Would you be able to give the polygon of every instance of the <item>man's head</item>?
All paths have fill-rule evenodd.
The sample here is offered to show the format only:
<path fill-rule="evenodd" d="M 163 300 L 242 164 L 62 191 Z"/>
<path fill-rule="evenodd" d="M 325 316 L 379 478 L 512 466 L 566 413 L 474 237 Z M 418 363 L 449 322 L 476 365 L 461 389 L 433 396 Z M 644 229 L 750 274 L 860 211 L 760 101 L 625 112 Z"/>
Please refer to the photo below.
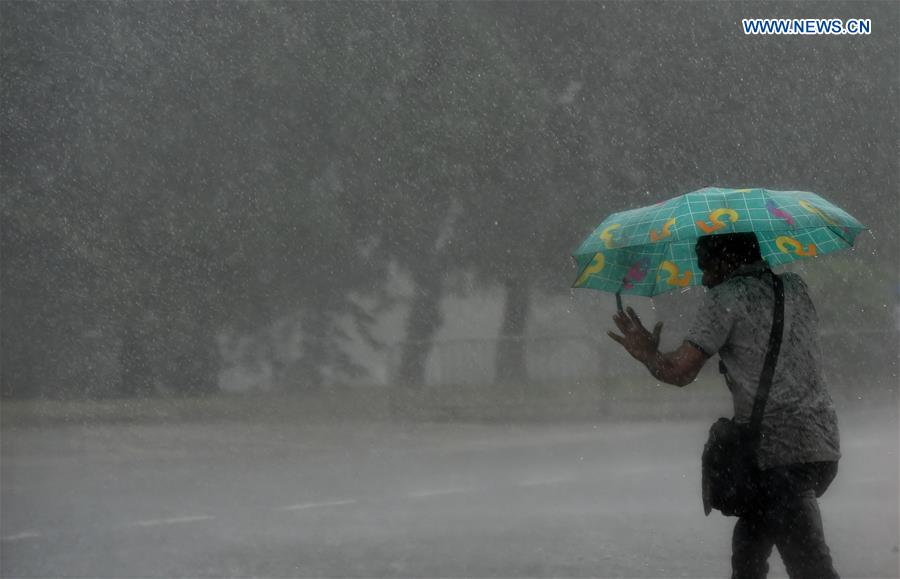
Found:
<path fill-rule="evenodd" d="M 698 265 L 703 272 L 702 284 L 706 287 L 712 288 L 723 282 L 732 273 L 741 266 L 757 262 L 762 260 L 758 241 L 754 233 L 729 233 L 731 234 L 709 235 L 698 238 L 695 248 L 698 260 Z"/>

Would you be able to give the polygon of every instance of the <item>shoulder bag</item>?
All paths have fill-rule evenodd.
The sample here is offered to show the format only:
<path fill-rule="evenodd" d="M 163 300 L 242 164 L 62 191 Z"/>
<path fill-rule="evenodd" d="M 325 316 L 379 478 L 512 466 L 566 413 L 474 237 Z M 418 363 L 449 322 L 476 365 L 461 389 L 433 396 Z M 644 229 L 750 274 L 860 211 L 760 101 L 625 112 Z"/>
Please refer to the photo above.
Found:
<path fill-rule="evenodd" d="M 728 516 L 742 516 L 755 510 L 761 494 L 760 482 L 761 474 L 757 459 L 757 451 L 759 447 L 761 422 L 772 381 L 782 339 L 784 316 L 784 287 L 780 277 L 772 272 L 775 300 L 773 322 L 766 355 L 749 424 L 741 424 L 732 419 L 720 418 L 711 426 L 702 456 L 702 493 L 704 512 L 708 516 L 713 508 Z"/>

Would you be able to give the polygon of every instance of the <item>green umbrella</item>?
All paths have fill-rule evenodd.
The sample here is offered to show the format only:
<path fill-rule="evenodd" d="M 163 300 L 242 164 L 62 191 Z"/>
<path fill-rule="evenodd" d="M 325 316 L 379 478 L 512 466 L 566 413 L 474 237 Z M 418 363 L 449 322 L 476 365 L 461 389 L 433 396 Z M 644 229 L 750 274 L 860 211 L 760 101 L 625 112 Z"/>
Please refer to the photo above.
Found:
<path fill-rule="evenodd" d="M 598 226 L 573 255 L 579 272 L 573 287 L 596 289 L 621 294 L 651 296 L 692 285 L 700 285 L 701 276 L 694 248 L 697 238 L 706 235 L 754 231 L 759 241 L 762 255 L 771 266 L 782 265 L 803 257 L 815 257 L 852 246 L 857 235 L 866 227 L 848 213 L 814 193 L 798 191 L 777 191 L 762 189 L 739 189 L 705 188 L 654 205 L 612 214 Z"/>

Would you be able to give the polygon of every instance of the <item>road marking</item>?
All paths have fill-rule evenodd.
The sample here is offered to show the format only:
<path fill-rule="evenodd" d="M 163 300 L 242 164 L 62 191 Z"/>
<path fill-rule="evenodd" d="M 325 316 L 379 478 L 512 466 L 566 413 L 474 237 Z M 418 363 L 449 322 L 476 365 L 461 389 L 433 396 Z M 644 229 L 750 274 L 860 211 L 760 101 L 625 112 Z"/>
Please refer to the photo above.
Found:
<path fill-rule="evenodd" d="M 464 488 L 446 488 L 444 489 L 436 489 L 413 492 L 408 494 L 408 498 L 424 498 L 469 492 L 472 489 Z"/>
<path fill-rule="evenodd" d="M 322 507 L 337 506 L 352 504 L 358 502 L 354 499 L 348 499 L 346 500 L 340 500 L 323 502 L 303 503 L 283 507 L 279 507 L 275 510 L 286 511 L 292 511 L 303 510 Z"/>
<path fill-rule="evenodd" d="M 18 533 L 18 534 L 1 537 L 0 536 L 0 540 L 5 541 L 16 541 L 21 540 L 41 537 L 40 533 L 32 531 L 28 531 L 26 532 Z"/>
<path fill-rule="evenodd" d="M 208 515 L 199 515 L 197 516 L 187 516 L 162 519 L 152 519 L 132 522 L 126 525 L 130 527 L 147 527 L 183 523 L 210 520 L 216 518 Z"/>
<path fill-rule="evenodd" d="M 522 487 L 546 486 L 570 482 L 575 479 L 570 476 L 562 476 L 558 477 L 554 477 L 541 479 L 532 479 L 521 481 L 516 485 Z"/>

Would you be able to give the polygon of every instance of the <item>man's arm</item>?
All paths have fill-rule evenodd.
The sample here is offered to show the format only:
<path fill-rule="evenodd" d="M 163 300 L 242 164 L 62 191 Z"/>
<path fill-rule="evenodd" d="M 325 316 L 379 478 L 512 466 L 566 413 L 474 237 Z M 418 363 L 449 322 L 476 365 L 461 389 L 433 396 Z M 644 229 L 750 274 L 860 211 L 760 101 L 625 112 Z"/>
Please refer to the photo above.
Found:
<path fill-rule="evenodd" d="M 643 362 L 653 376 L 661 381 L 681 387 L 685 386 L 693 382 L 707 359 L 706 355 L 698 348 L 686 340 L 677 350 L 669 353 L 656 352 Z"/>
<path fill-rule="evenodd" d="M 619 312 L 612 318 L 623 335 L 620 336 L 608 331 L 610 337 L 624 346 L 633 357 L 644 364 L 653 376 L 661 381 L 681 387 L 693 382 L 708 358 L 703 351 L 686 340 L 675 352 L 665 353 L 658 351 L 662 322 L 657 323 L 652 333 L 644 327 L 636 313 L 630 307 L 624 312 Z"/>

